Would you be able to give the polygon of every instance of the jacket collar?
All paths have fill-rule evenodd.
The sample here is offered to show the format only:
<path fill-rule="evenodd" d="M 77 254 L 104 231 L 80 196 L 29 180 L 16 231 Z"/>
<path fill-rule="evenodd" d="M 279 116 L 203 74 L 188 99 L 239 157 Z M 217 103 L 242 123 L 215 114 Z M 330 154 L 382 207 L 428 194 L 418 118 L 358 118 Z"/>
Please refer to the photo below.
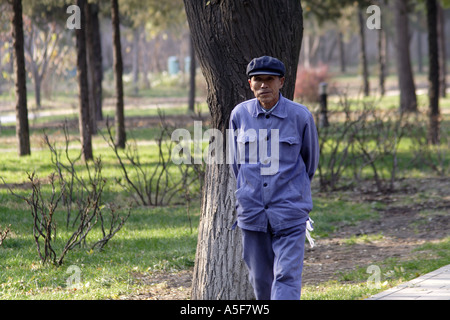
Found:
<path fill-rule="evenodd" d="M 269 113 L 279 118 L 283 118 L 287 117 L 286 107 L 285 106 L 285 102 L 286 98 L 283 97 L 281 93 L 280 94 L 278 104 L 274 110 Z M 251 105 L 251 109 L 252 107 L 251 113 L 253 117 L 257 117 L 261 114 L 265 114 L 260 105 L 259 101 L 255 98 L 254 100 L 255 102 Z"/>

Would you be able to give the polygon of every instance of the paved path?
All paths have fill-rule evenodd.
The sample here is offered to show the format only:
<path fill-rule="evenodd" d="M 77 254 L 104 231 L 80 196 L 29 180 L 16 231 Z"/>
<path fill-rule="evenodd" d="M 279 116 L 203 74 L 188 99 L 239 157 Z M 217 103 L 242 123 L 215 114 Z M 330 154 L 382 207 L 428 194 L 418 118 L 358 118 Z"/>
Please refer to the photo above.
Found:
<path fill-rule="evenodd" d="M 450 265 L 447 265 L 432 272 L 419 277 L 413 280 L 372 296 L 367 300 L 450 300 Z"/>

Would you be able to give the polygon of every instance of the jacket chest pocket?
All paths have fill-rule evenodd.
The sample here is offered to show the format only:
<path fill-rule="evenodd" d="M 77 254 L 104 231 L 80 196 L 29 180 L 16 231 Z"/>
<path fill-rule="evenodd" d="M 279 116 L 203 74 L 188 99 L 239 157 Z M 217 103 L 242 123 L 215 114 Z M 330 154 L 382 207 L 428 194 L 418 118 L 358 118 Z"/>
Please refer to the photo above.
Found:
<path fill-rule="evenodd" d="M 238 160 L 240 165 L 245 163 L 252 164 L 256 164 L 258 159 L 258 150 L 257 137 L 256 132 L 251 131 L 247 132 L 241 133 L 237 136 Z"/>
<path fill-rule="evenodd" d="M 300 141 L 298 137 L 290 136 L 286 137 L 279 137 L 279 157 L 280 161 L 285 162 L 296 162 L 298 155 L 299 157 L 300 151 Z"/>

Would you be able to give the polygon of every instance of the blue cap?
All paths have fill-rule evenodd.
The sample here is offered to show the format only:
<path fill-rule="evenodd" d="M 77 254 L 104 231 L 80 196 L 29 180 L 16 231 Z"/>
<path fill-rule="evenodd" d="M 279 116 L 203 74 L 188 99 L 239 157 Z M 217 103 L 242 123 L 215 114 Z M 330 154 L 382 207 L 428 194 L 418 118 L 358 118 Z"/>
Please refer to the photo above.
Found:
<path fill-rule="evenodd" d="M 283 63 L 279 60 L 273 57 L 267 56 L 263 56 L 258 58 L 255 58 L 248 64 L 246 73 L 249 78 L 255 75 L 275 75 L 283 77 L 285 73 L 285 67 Z"/>

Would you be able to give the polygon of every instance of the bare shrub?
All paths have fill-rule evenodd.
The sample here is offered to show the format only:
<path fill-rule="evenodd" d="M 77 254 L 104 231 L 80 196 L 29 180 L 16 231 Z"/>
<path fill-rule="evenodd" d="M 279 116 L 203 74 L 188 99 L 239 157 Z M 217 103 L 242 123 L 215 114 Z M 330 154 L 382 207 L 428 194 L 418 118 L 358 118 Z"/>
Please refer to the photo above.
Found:
<path fill-rule="evenodd" d="M 190 160 L 191 165 L 177 165 L 172 162 L 172 152 L 175 142 L 171 140 L 171 134 L 175 128 L 166 122 L 163 113 L 159 110 L 160 124 L 160 132 L 158 136 L 155 140 L 158 150 L 158 159 L 156 163 L 150 163 L 150 161 L 143 161 L 138 149 L 137 143 L 128 141 L 124 150 L 122 151 L 117 148 L 114 140 L 114 135 L 108 119 L 107 122 L 107 136 L 102 136 L 113 151 L 121 169 L 122 173 L 122 178 L 116 178 L 116 182 L 128 192 L 138 205 L 151 206 L 161 206 L 171 204 L 175 202 L 182 203 L 186 200 L 189 202 L 193 199 L 191 188 L 200 184 L 199 189 L 201 190 L 202 183 L 204 179 L 204 163 L 196 164 Z"/>
<path fill-rule="evenodd" d="M 362 176 L 363 169 L 367 167 L 372 171 L 372 179 L 374 180 L 377 192 L 385 193 L 394 191 L 398 167 L 398 158 L 397 154 L 399 145 L 406 131 L 407 125 L 403 114 L 395 110 L 383 111 L 379 110 L 373 105 L 365 105 L 360 115 L 362 120 L 353 129 L 353 135 L 359 157 L 362 161 L 354 176 L 359 180 Z"/>
<path fill-rule="evenodd" d="M 441 138 L 439 143 L 434 145 L 429 142 L 428 132 L 429 118 L 426 113 L 423 111 L 413 115 L 413 121 L 414 125 L 410 127 L 409 135 L 412 141 L 411 146 L 411 150 L 414 156 L 412 163 L 412 165 L 421 166 L 425 166 L 429 168 L 437 174 L 441 176 L 446 176 L 449 172 L 450 161 L 449 160 L 448 154 L 450 147 L 449 137 L 444 129 L 440 131 Z"/>
<path fill-rule="evenodd" d="M 353 119 L 350 109 L 351 106 L 345 94 L 340 97 L 338 110 L 330 113 L 330 118 L 337 118 L 341 115 L 345 116 L 343 121 L 336 120 L 325 127 L 318 127 L 319 143 L 321 154 L 318 168 L 318 172 L 321 190 L 334 190 L 337 188 L 343 173 L 351 164 L 351 152 L 354 143 L 353 132 L 352 128 L 362 119 L 360 117 Z M 325 155 L 324 150 L 329 150 Z"/>
<path fill-rule="evenodd" d="M 321 154 L 318 171 L 321 190 L 335 190 L 343 186 L 339 183 L 345 171 L 348 177 L 346 186 L 358 186 L 364 181 L 370 179 L 374 181 L 375 191 L 383 193 L 394 191 L 398 170 L 398 149 L 400 142 L 409 131 L 410 123 L 404 115 L 394 110 L 381 110 L 376 107 L 376 101 L 360 100 L 353 105 L 348 99 L 346 94 L 341 94 L 338 105 L 338 109 L 330 113 L 330 126 L 318 128 Z"/>
<path fill-rule="evenodd" d="M 9 225 L 4 228 L 0 225 L 0 246 L 2 245 L 4 240 L 7 238 L 8 234 L 10 231 L 10 225 Z"/>
<path fill-rule="evenodd" d="M 122 227 L 130 215 L 130 211 L 125 215 L 121 215 L 118 210 L 102 202 L 102 197 L 107 181 L 102 175 L 102 163 L 100 158 L 95 159 L 92 164 L 85 162 L 87 177 L 83 177 L 78 171 L 77 162 L 81 157 L 81 152 L 73 160 L 69 156 L 69 146 L 70 140 L 68 136 L 66 127 L 64 127 L 65 143 L 65 161 L 63 161 L 60 150 L 50 143 L 47 134 L 43 137 L 50 150 L 55 171 L 49 175 L 47 183 L 38 178 L 35 172 L 28 174 L 28 179 L 31 185 L 31 194 L 27 196 L 16 194 L 12 189 L 8 187 L 10 193 L 23 200 L 29 205 L 33 219 L 33 234 L 40 259 L 44 263 L 49 261 L 56 265 L 62 265 L 64 258 L 68 252 L 78 246 L 86 246 L 86 240 L 89 233 L 99 222 L 103 237 L 89 246 L 93 248 L 103 248 L 107 243 Z M 56 216 L 62 212 L 66 212 L 66 228 L 73 230 L 71 235 L 64 242 L 62 249 L 58 250 L 55 241 L 57 237 L 57 229 Z M 110 213 L 111 218 L 105 219 L 106 212 Z M 50 187 L 50 194 L 46 190 L 46 186 Z M 109 221 L 109 226 L 105 221 Z"/>

